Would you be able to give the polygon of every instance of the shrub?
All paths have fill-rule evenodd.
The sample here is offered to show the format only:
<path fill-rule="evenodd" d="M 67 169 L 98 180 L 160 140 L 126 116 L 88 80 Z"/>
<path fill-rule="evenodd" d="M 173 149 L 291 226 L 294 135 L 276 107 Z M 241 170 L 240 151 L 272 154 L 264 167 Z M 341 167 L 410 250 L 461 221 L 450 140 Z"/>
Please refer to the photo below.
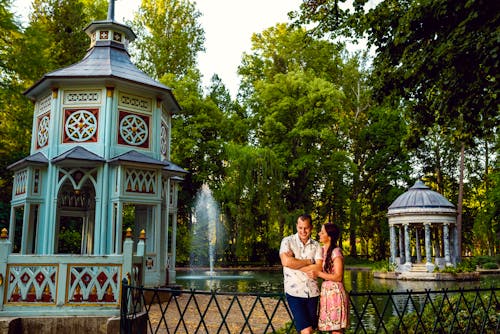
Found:
<path fill-rule="evenodd" d="M 447 332 L 452 328 L 457 332 L 461 333 L 467 330 L 483 328 L 483 333 L 494 333 L 498 322 L 495 306 L 488 303 L 494 297 L 491 291 L 477 295 L 474 293 L 454 295 L 449 298 L 437 297 L 432 302 L 428 301 L 424 304 L 422 313 L 414 312 L 404 314 L 401 319 L 397 316 L 392 317 L 387 324 L 388 333 L 403 333 L 412 334 L 429 332 L 433 330 L 439 333 L 443 333 Z M 479 304 L 477 300 L 478 295 L 483 302 Z M 490 305 L 487 309 L 485 305 Z"/>
<path fill-rule="evenodd" d="M 383 261 L 374 262 L 372 266 L 372 271 L 383 272 L 388 272 L 395 271 L 397 265 L 395 263 L 391 263 L 387 260 L 381 260 Z"/>
<path fill-rule="evenodd" d="M 472 259 L 473 263 L 482 268 L 485 263 L 496 262 L 495 258 L 491 256 L 477 256 L 473 258 Z"/>
<path fill-rule="evenodd" d="M 353 257 L 348 255 L 344 257 L 344 261 L 345 265 L 362 266 L 371 266 L 375 263 L 373 261 L 359 257 Z"/>
<path fill-rule="evenodd" d="M 484 264 L 483 264 L 482 268 L 485 269 L 498 269 L 498 266 L 496 262 L 489 262 Z"/>
<path fill-rule="evenodd" d="M 448 267 L 438 270 L 437 271 L 438 272 L 448 273 L 453 274 L 469 272 L 474 272 L 476 269 L 476 265 L 475 265 L 473 260 L 467 259 L 468 260 L 464 260 L 456 265 L 455 267 Z M 436 269 L 434 271 L 436 272 Z"/>

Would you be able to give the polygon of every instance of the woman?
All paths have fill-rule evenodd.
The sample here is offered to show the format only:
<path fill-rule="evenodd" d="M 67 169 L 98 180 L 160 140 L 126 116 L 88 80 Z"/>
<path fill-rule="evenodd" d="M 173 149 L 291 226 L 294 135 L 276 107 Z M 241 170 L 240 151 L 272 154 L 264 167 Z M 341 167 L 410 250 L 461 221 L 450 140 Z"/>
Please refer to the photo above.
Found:
<path fill-rule="evenodd" d="M 337 246 L 340 234 L 339 228 L 334 223 L 325 223 L 322 227 L 319 233 L 319 240 L 323 245 L 323 271 L 312 270 L 308 273 L 310 277 L 315 278 L 319 277 L 323 279 L 321 287 L 319 316 L 318 325 L 318 330 L 334 333 L 343 333 L 349 324 L 349 300 L 343 284 L 344 265 L 344 261 L 341 249 Z"/>

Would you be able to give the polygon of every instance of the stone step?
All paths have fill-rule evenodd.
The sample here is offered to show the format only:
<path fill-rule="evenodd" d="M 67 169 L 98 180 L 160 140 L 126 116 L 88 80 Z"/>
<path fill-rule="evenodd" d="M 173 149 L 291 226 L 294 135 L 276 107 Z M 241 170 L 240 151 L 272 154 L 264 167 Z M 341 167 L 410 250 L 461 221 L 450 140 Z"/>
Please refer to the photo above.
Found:
<path fill-rule="evenodd" d="M 415 263 L 417 264 L 412 264 L 412 266 L 410 270 L 412 272 L 427 272 L 427 269 L 426 264 L 422 263 Z"/>

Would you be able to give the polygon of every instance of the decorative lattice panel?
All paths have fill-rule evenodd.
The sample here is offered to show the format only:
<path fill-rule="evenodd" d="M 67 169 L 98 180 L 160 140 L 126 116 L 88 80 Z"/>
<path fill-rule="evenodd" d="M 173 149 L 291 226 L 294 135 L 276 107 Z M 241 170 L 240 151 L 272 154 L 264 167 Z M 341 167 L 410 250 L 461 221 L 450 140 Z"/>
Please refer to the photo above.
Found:
<path fill-rule="evenodd" d="M 152 194 L 156 194 L 157 180 L 157 175 L 155 171 L 132 169 L 127 168 L 125 171 L 125 188 L 126 192 Z"/>
<path fill-rule="evenodd" d="M 110 35 L 110 31 L 106 30 L 100 30 L 99 33 L 99 39 L 102 40 L 108 40 Z"/>
<path fill-rule="evenodd" d="M 129 145 L 144 148 L 149 148 L 149 129 L 150 117 L 145 115 L 130 113 L 124 111 L 120 111 L 119 116 L 119 130 L 118 143 L 122 145 Z"/>
<path fill-rule="evenodd" d="M 48 144 L 49 140 L 49 132 L 50 118 L 50 114 L 48 113 L 44 114 L 37 117 L 36 144 L 37 149 L 43 148 L 44 147 Z"/>
<path fill-rule="evenodd" d="M 48 95 L 39 100 L 37 114 L 41 114 L 50 113 L 51 109 L 51 95 Z"/>
<path fill-rule="evenodd" d="M 150 113 L 152 109 L 152 104 L 151 99 L 143 97 L 127 94 L 120 93 L 119 96 L 118 105 L 119 107 L 123 107 L 127 109 L 132 109 L 144 112 Z"/>
<path fill-rule="evenodd" d="M 26 193 L 27 185 L 28 173 L 29 172 L 25 169 L 15 173 L 14 180 L 14 192 L 16 196 L 21 195 Z"/>
<path fill-rule="evenodd" d="M 97 142 L 98 118 L 98 109 L 65 109 L 64 116 L 64 122 L 63 141 L 64 143 L 77 142 Z"/>
<path fill-rule="evenodd" d="M 65 91 L 64 96 L 64 105 L 80 105 L 97 104 L 101 104 L 101 90 L 92 90 L 90 91 Z"/>
<path fill-rule="evenodd" d="M 33 175 L 33 194 L 39 194 L 40 192 L 40 184 L 41 180 L 40 175 L 40 171 L 39 169 L 35 169 Z"/>
<path fill-rule="evenodd" d="M 56 293 L 56 285 L 58 273 L 58 269 L 57 265 L 47 265 L 42 264 L 38 265 L 25 265 L 21 266 L 13 265 L 8 267 L 7 271 L 8 279 L 5 300 L 6 303 L 55 303 Z"/>
<path fill-rule="evenodd" d="M 168 127 L 166 123 L 162 121 L 161 126 L 160 143 L 160 147 L 161 153 L 165 158 L 167 156 L 168 148 Z"/>
<path fill-rule="evenodd" d="M 113 41 L 118 42 L 123 42 L 123 35 L 121 33 L 114 31 L 113 32 Z"/>
<path fill-rule="evenodd" d="M 70 277 L 67 289 L 68 293 L 66 302 L 71 304 L 80 303 L 119 303 L 120 289 L 121 266 L 117 265 L 104 265 L 84 266 L 75 264 L 68 266 L 68 277 Z"/>

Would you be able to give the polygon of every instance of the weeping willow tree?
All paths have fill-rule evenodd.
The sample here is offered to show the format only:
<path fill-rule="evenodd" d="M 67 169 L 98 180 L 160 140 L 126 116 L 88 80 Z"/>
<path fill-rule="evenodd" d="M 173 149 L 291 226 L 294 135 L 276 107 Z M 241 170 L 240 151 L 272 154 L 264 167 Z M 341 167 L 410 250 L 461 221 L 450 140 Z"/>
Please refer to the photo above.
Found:
<path fill-rule="evenodd" d="M 267 148 L 229 144 L 226 148 L 228 157 L 226 182 L 221 190 L 223 201 L 222 206 L 224 221 L 228 239 L 226 253 L 226 260 L 233 263 L 237 260 L 258 261 L 265 261 L 271 264 L 278 260 L 277 250 L 283 234 L 284 224 L 284 218 L 282 194 L 277 191 L 270 191 L 270 189 L 282 189 L 283 177 L 283 168 L 279 163 L 273 151 Z"/>

